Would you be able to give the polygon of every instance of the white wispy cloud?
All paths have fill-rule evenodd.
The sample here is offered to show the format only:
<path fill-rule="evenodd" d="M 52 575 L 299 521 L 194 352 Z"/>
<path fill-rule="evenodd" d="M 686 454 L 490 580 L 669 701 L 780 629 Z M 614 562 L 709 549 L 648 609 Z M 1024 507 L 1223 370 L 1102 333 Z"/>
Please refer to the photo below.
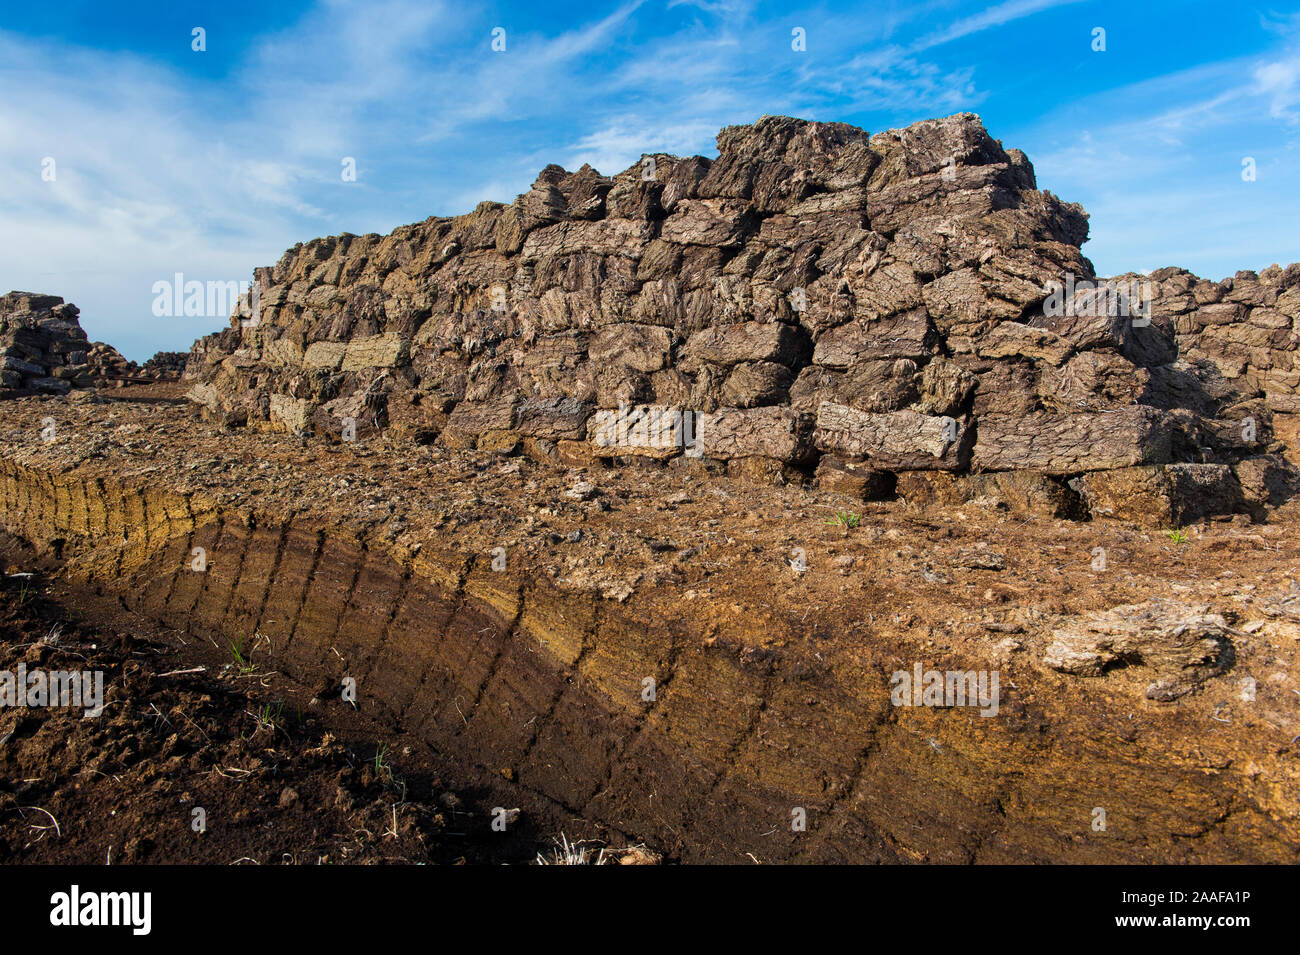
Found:
<path fill-rule="evenodd" d="M 257 256 L 268 256 L 297 230 L 292 223 L 309 210 L 285 186 L 295 175 L 291 166 L 255 164 L 222 144 L 224 129 L 207 121 L 211 104 L 203 95 L 184 95 L 182 79 L 128 55 L 68 49 L 0 33 L 0 51 L 6 95 L 0 106 L 0 126 L 13 134 L 0 137 L 0 254 L 6 286 L 60 294 L 81 305 L 88 332 L 142 355 L 154 342 L 180 348 L 213 326 L 194 323 L 185 328 L 164 328 L 149 312 L 151 282 L 185 269 L 204 279 L 246 278 Z M 53 160 L 53 181 L 42 179 L 42 160 Z"/>
<path fill-rule="evenodd" d="M 1255 71 L 1254 77 L 1257 91 L 1270 99 L 1270 115 L 1274 118 L 1295 122 L 1300 121 L 1300 115 L 1295 108 L 1300 102 L 1300 54 L 1287 59 L 1264 64 Z"/>
<path fill-rule="evenodd" d="M 1082 2 L 1082 0 L 1006 0 L 976 14 L 962 18 L 947 26 L 925 35 L 909 46 L 910 52 L 917 53 L 1033 15 L 1049 9 Z"/>
<path fill-rule="evenodd" d="M 1144 268 L 1178 265 L 1209 275 L 1300 260 L 1300 233 L 1291 225 L 1300 215 L 1300 194 L 1292 186 L 1300 177 L 1300 152 L 1294 149 L 1295 127 L 1277 123 L 1277 88 L 1257 82 L 1258 74 L 1280 60 L 1276 57 L 1242 57 L 1196 66 L 1075 100 L 1019 131 L 1015 141 L 1030 152 L 1041 186 L 1084 205 L 1091 215 L 1091 241 L 1085 248 L 1102 274 L 1116 274 L 1144 262 Z M 1244 159 L 1253 159 L 1258 173 L 1253 181 L 1241 177 Z"/>

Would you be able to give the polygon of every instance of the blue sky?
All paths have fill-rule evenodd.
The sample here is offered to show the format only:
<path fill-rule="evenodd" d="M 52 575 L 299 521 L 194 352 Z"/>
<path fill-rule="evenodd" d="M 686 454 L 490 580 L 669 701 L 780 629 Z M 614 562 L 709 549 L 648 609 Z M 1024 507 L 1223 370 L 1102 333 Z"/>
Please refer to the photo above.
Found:
<path fill-rule="evenodd" d="M 87 332 L 139 360 L 159 349 L 186 349 L 195 337 L 226 325 L 224 317 L 157 318 L 151 311 L 154 283 L 182 272 L 188 281 L 246 280 L 296 242 L 324 234 L 386 232 L 403 223 L 468 211 L 482 198 L 511 201 L 548 161 L 617 173 L 648 151 L 713 154 L 716 130 L 770 113 L 849 122 L 876 131 L 958 111 L 977 111 L 994 137 L 1029 153 L 1042 187 L 1088 208 L 1093 236 L 1084 248 L 1102 275 L 1178 264 L 1213 278 L 1300 259 L 1300 9 L 1293 3 L 1042 0 L 818 3 L 804 6 L 724 0 L 522 4 L 413 0 L 184 3 L 0 2 L 0 286 L 62 295 L 80 306 Z M 206 52 L 192 51 L 192 28 L 206 30 Z M 344 156 L 356 159 L 356 182 L 340 176 Z M 1243 158 L 1255 159 L 1256 180 L 1242 181 Z M 505 29 L 506 51 L 491 50 L 495 27 Z M 806 33 L 806 52 L 790 48 L 796 26 Z M 1105 52 L 1092 50 L 1097 27 L 1105 29 Z M 55 159 L 53 182 L 41 177 L 47 157 Z"/>

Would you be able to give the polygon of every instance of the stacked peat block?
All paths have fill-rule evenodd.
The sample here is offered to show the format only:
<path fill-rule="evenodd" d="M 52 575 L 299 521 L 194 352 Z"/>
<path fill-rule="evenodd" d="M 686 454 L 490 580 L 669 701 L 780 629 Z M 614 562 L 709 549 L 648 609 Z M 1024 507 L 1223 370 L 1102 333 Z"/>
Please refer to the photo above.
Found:
<path fill-rule="evenodd" d="M 1275 265 L 1260 272 L 1244 271 L 1218 282 L 1201 279 L 1184 270 L 1175 268 L 1160 269 L 1143 278 L 1154 286 L 1155 318 L 1175 334 L 1182 361 L 1205 366 L 1243 395 L 1260 398 L 1272 412 L 1300 414 L 1300 337 L 1295 326 L 1300 312 L 1300 262 L 1284 268 Z"/>
<path fill-rule="evenodd" d="M 378 432 L 460 448 L 522 453 L 559 464 L 666 462 L 768 480 L 807 479 L 842 493 L 956 501 L 975 499 L 1066 514 L 1131 512 L 1162 522 L 1256 506 L 1260 488 L 1290 481 L 1289 467 L 1273 452 L 1272 413 L 1292 410 L 1295 382 L 1256 353 L 1236 372 L 1230 348 L 1294 348 L 1294 268 L 1214 293 L 1176 269 L 1145 276 L 1153 295 L 1102 289 L 1080 248 L 1089 230 L 1083 209 L 1038 189 L 1029 159 L 992 139 L 974 115 L 962 114 L 873 135 L 848 125 L 772 117 L 719 133 L 717 159 L 654 154 L 614 177 L 551 166 L 511 205 L 483 203 L 467 216 L 430 219 L 383 236 L 340 235 L 294 246 L 273 267 L 259 268 L 228 329 L 195 343 L 185 374 L 193 402 L 229 423 L 340 436 L 347 421 L 361 440 Z M 1251 331 L 1189 343 L 1204 310 L 1249 293 L 1250 309 L 1232 314 Z"/>
<path fill-rule="evenodd" d="M 165 352 L 161 351 L 156 353 L 137 370 L 142 377 L 163 381 L 179 381 L 183 377 L 188 359 L 188 352 Z"/>
<path fill-rule="evenodd" d="M 90 344 L 78 321 L 79 308 L 56 296 L 19 292 L 11 292 L 0 298 L 0 386 L 13 392 L 64 394 L 72 388 L 91 384 L 93 379 L 89 362 Z"/>
<path fill-rule="evenodd" d="M 159 352 L 142 367 L 124 357 L 111 344 L 89 341 L 79 322 L 79 308 L 57 296 L 20 292 L 11 292 L 0 298 L 0 388 L 11 394 L 67 394 L 72 388 L 121 387 L 129 379 L 180 380 L 188 357 L 187 353 Z"/>
<path fill-rule="evenodd" d="M 88 353 L 91 379 L 96 386 L 122 386 L 127 383 L 126 379 L 135 378 L 140 371 L 136 363 L 127 360 L 112 346 L 102 342 L 94 342 Z"/>

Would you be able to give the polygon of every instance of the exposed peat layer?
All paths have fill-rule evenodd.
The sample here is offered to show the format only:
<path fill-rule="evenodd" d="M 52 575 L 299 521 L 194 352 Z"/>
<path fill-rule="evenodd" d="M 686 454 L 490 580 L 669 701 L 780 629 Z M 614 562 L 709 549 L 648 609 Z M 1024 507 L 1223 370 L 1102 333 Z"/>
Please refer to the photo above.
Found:
<path fill-rule="evenodd" d="M 231 649 L 186 643 L 186 637 L 133 614 L 79 598 L 39 572 L 43 562 L 20 542 L 0 534 L 0 669 L 13 673 L 101 673 L 108 701 L 101 715 L 86 719 L 81 708 L 35 706 L 0 710 L 0 863 L 147 864 L 169 863 L 276 864 L 527 862 L 555 851 L 545 818 L 519 816 L 507 835 L 485 824 L 508 793 L 486 787 L 456 788 L 458 773 L 418 744 L 391 745 L 383 730 L 258 663 L 259 649 L 244 647 L 237 663 Z M 577 821 L 559 819 L 556 831 L 578 838 Z"/>
<path fill-rule="evenodd" d="M 200 650 L 246 646 L 262 673 L 281 673 L 342 713 L 340 686 L 355 679 L 357 713 L 394 747 L 423 743 L 456 767 L 466 785 L 508 785 L 523 812 L 570 828 L 581 818 L 609 843 L 643 842 L 681 861 L 1295 862 L 1300 851 L 1296 786 L 1300 699 L 1291 676 L 1300 628 L 1295 505 L 1271 508 L 1262 524 L 1243 514 L 1196 522 L 1174 533 L 1107 518 L 1079 521 L 996 502 L 862 501 L 812 487 L 741 482 L 682 456 L 677 467 L 560 469 L 522 457 L 384 441 L 330 442 L 281 434 L 221 430 L 172 400 L 130 401 L 77 396 L 15 399 L 4 406 L 3 511 L 9 533 L 33 543 L 87 618 L 116 610 L 174 641 L 178 668 Z M 923 670 L 998 671 L 998 707 L 895 705 L 896 673 Z"/>

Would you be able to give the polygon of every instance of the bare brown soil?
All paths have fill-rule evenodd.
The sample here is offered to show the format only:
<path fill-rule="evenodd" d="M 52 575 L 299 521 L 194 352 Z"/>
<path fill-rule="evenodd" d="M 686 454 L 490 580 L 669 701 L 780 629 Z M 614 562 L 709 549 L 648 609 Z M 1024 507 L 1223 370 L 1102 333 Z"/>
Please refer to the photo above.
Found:
<path fill-rule="evenodd" d="M 600 840 L 580 841 L 580 826 L 561 831 L 564 820 L 515 815 L 504 832 L 490 825 L 502 794 L 445 774 L 445 761 L 418 743 L 389 743 L 381 730 L 338 701 L 314 697 L 308 688 L 258 664 L 258 650 L 250 648 L 241 664 L 216 648 L 189 644 L 177 633 L 156 632 L 130 612 L 95 614 L 95 625 L 59 600 L 72 598 L 49 583 L 30 549 L 5 534 L 0 548 L 0 669 L 103 671 L 110 703 L 98 718 L 85 717 L 82 709 L 33 707 L 0 710 L 0 863 L 145 864 L 178 863 L 255 864 L 519 864 L 556 856 L 564 838 L 612 861 L 629 857 Z"/>

